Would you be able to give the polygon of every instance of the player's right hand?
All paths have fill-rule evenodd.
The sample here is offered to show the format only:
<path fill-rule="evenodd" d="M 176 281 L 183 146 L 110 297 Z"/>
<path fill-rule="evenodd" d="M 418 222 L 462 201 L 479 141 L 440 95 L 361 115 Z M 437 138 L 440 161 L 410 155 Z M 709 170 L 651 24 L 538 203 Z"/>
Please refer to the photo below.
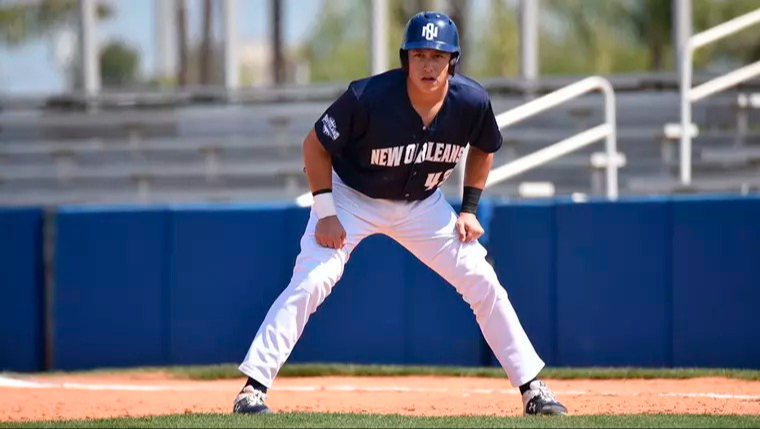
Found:
<path fill-rule="evenodd" d="M 345 246 L 346 236 L 346 232 L 339 220 L 337 216 L 329 216 L 318 220 L 316 225 L 315 234 L 316 241 L 320 246 L 335 249 L 339 249 Z"/>

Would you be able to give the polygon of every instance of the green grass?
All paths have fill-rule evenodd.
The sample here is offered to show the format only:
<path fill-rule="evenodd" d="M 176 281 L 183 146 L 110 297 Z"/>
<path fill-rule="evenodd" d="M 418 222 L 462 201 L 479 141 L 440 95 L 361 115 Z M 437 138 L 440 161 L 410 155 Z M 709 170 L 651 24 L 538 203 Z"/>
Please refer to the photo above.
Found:
<path fill-rule="evenodd" d="M 277 377 L 358 376 L 409 376 L 416 375 L 505 378 L 504 371 L 498 367 L 413 366 L 391 365 L 314 364 L 285 364 Z M 701 377 L 724 377 L 745 380 L 760 381 L 760 370 L 697 368 L 644 368 L 622 367 L 588 367 L 586 368 L 545 368 L 541 374 L 541 378 L 554 379 L 652 379 L 656 378 L 675 379 L 683 379 Z M 125 373 L 136 373 L 162 371 L 180 379 L 203 380 L 234 379 L 244 378 L 237 368 L 236 364 L 126 368 L 112 369 L 107 368 L 84 371 L 68 372 L 72 374 Z M 62 374 L 66 372 L 56 371 L 47 374 Z"/>
<path fill-rule="evenodd" d="M 554 428 L 575 427 L 744 427 L 760 428 L 760 415 L 717 416 L 713 415 L 677 415 L 673 414 L 576 416 L 561 418 L 493 417 L 470 416 L 456 417 L 416 417 L 392 415 L 306 413 L 280 413 L 268 416 L 242 416 L 226 414 L 190 414 L 137 418 L 17 423 L 0 422 L 0 428 L 15 427 L 210 427 L 377 427 L 550 427 Z M 437 375 L 505 378 L 502 368 L 488 367 L 400 366 L 382 365 L 303 364 L 285 364 L 278 377 L 302 377 L 335 375 L 346 376 L 386 376 Z M 760 381 L 760 370 L 686 368 L 665 369 L 643 368 L 546 368 L 542 373 L 542 378 L 565 379 L 639 379 L 662 378 L 681 379 L 711 376 Z M 201 380 L 244 378 L 235 364 L 196 366 L 101 369 L 68 373 L 132 373 L 164 371 L 178 378 Z"/>
<path fill-rule="evenodd" d="M 278 377 L 347 376 L 395 376 L 428 375 L 504 378 L 506 373 L 500 368 L 492 367 L 404 366 L 380 365 L 309 364 L 294 364 L 283 366 Z M 680 368 L 651 369 L 647 368 L 607 368 L 595 367 L 593 368 L 545 368 L 541 374 L 543 378 L 560 379 L 649 379 L 658 378 L 681 379 L 700 377 L 724 377 L 755 381 L 760 380 L 760 370 Z M 175 367 L 168 369 L 175 377 L 201 380 L 237 378 L 243 377 L 235 365 L 218 365 L 214 366 L 197 366 Z"/>
<path fill-rule="evenodd" d="M 664 428 L 669 427 L 709 427 L 756 428 L 760 427 L 760 416 L 752 415 L 717 416 L 709 415 L 614 415 L 554 417 L 482 417 L 478 416 L 452 417 L 412 417 L 393 415 L 351 414 L 297 413 L 283 413 L 264 416 L 251 416 L 208 414 L 193 414 L 140 418 L 69 421 L 16 423 L 0 423 L 0 428 L 11 427 L 36 427 L 87 428 L 91 427 L 122 428 L 130 427 L 143 428 L 171 427 L 210 428 L 264 428 L 281 427 L 304 428 L 308 427 L 359 428 L 430 428 L 434 427 L 463 428 L 482 427 L 486 428 L 503 427 L 551 428 L 592 427 Z"/>

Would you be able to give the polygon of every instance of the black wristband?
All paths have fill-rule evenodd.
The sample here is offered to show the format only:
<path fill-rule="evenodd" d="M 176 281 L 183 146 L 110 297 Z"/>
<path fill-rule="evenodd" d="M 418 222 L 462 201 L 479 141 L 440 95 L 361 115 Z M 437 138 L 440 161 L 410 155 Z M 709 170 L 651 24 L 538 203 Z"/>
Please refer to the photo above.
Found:
<path fill-rule="evenodd" d="M 482 193 L 482 189 L 477 188 L 468 186 L 465 186 L 463 190 L 462 206 L 460 212 L 463 213 L 470 213 L 475 214 L 477 210 L 478 204 Z"/>
<path fill-rule="evenodd" d="M 316 191 L 312 193 L 312 196 L 316 196 L 320 194 L 327 193 L 331 193 L 333 189 L 329 188 L 325 188 Z"/>

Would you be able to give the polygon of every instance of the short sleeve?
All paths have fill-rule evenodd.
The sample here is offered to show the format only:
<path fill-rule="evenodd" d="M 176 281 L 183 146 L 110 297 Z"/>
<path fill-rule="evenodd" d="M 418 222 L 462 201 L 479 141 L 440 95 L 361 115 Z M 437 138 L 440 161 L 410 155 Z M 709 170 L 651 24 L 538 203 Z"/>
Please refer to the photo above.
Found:
<path fill-rule="evenodd" d="M 503 141 L 503 137 L 500 130 L 495 117 L 490 100 L 486 100 L 483 104 L 474 122 L 474 126 L 471 132 L 469 141 L 471 145 L 484 152 L 491 153 L 498 151 L 502 145 Z"/>
<path fill-rule="evenodd" d="M 315 123 L 315 132 L 319 140 L 328 152 L 335 154 L 341 151 L 344 146 L 354 137 L 361 133 L 362 123 L 362 115 L 360 111 L 360 104 L 353 90 L 350 86 L 342 95 L 331 104 Z"/>

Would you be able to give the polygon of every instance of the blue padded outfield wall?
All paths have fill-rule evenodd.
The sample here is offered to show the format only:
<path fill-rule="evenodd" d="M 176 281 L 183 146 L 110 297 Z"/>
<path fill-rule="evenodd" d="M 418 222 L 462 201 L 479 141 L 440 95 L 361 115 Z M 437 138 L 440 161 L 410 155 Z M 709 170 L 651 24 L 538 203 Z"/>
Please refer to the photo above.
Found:
<path fill-rule="evenodd" d="M 490 229 L 489 254 L 499 279 L 507 291 L 511 302 L 523 326 L 537 351 L 547 364 L 551 365 L 557 363 L 556 330 L 556 299 L 555 276 L 556 269 L 555 246 L 555 204 L 538 202 L 527 204 L 508 204 L 500 205 L 495 208 Z M 493 354 L 489 353 L 491 365 L 499 365 Z"/>
<path fill-rule="evenodd" d="M 669 290 L 670 224 L 670 204 L 665 201 L 574 204 L 564 203 L 556 205 L 555 276 L 556 300 L 556 359 L 560 365 L 579 366 L 597 365 L 608 366 L 667 366 L 670 362 Z"/>
<path fill-rule="evenodd" d="M 673 205 L 672 293 L 673 309 L 673 365 L 690 366 L 760 367 L 760 343 L 757 339 L 760 331 L 760 316 L 757 311 L 760 306 L 760 198 L 750 199 L 694 199 Z"/>
<path fill-rule="evenodd" d="M 495 269 L 536 349 L 549 366 L 739 367 L 760 369 L 760 343 L 754 340 L 760 324 L 760 197 L 683 197 L 576 202 L 561 199 L 523 202 L 489 201 L 479 215 L 487 233 L 483 240 Z M 62 207 L 57 214 L 52 292 L 51 369 L 240 362 L 268 309 L 290 278 L 309 210 L 288 205 L 220 204 L 112 207 Z M 390 238 L 378 235 L 367 238 L 352 254 L 342 278 L 308 324 L 288 362 L 337 362 L 394 364 L 499 365 L 483 339 L 472 311 L 452 287 Z M 0 365 L 9 370 L 38 370 L 45 339 L 43 334 L 40 212 L 29 211 L 18 220 L 0 212 L 3 299 L 0 303 Z"/>
<path fill-rule="evenodd" d="M 42 210 L 34 208 L 0 208 L 0 370 L 31 371 L 41 370 L 43 366 L 43 304 L 42 235 Z"/>
<path fill-rule="evenodd" d="M 166 285 L 169 301 L 167 324 L 169 332 L 167 360 L 174 364 L 203 364 L 240 360 L 268 309 L 269 304 L 275 300 L 290 276 L 284 261 L 293 258 L 298 246 L 297 238 L 287 233 L 288 229 L 306 221 L 308 213 L 304 210 L 273 208 L 260 210 L 245 206 L 197 206 L 171 211 L 172 224 L 169 242 L 172 256 L 169 279 Z"/>
<path fill-rule="evenodd" d="M 159 208 L 88 207 L 84 208 L 61 208 L 56 219 L 55 264 L 53 314 L 52 363 L 55 369 L 73 370 L 100 366 L 113 367 L 140 365 L 161 365 L 167 363 L 169 309 L 168 291 L 170 252 L 168 237 L 170 224 L 169 211 Z"/>

